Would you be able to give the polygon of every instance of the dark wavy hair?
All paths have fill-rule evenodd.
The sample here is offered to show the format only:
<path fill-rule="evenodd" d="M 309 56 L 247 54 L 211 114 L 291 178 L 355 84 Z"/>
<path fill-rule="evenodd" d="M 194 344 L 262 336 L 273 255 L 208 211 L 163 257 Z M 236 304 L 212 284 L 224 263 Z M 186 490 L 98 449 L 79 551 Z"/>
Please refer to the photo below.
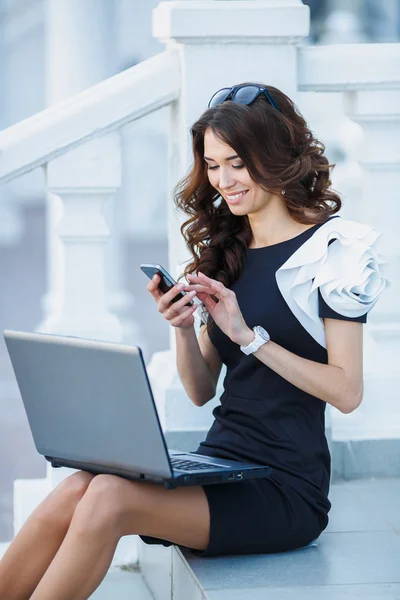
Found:
<path fill-rule="evenodd" d="M 325 146 L 315 138 L 294 102 L 280 90 L 271 86 L 264 86 L 278 105 L 280 112 L 270 104 L 264 95 L 260 95 L 250 106 L 228 101 L 206 110 L 191 128 L 194 163 L 189 173 L 178 184 L 175 191 L 175 205 L 189 217 L 182 225 L 181 230 L 193 259 L 185 268 L 184 275 L 199 270 L 228 287 L 239 278 L 244 266 L 247 249 L 252 239 L 252 234 L 248 217 L 234 215 L 209 182 L 204 154 L 204 133 L 209 128 L 222 141 L 235 150 L 248 171 L 253 181 L 267 191 L 278 194 L 285 189 L 284 201 L 290 214 L 295 221 L 306 224 L 322 223 L 341 209 L 341 201 L 337 193 L 331 190 L 330 171 L 333 167 L 324 154 Z"/>

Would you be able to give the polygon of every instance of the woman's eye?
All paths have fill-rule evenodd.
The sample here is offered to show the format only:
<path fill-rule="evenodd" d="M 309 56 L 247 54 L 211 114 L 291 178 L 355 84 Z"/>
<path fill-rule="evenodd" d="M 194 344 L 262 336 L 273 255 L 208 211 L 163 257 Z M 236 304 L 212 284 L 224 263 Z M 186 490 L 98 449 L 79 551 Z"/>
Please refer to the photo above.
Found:
<path fill-rule="evenodd" d="M 244 164 L 240 164 L 242 165 L 230 165 L 235 169 L 240 169 L 244 168 Z M 217 165 L 213 166 L 209 165 L 207 165 L 208 170 L 214 170 L 218 168 L 220 167 Z"/>

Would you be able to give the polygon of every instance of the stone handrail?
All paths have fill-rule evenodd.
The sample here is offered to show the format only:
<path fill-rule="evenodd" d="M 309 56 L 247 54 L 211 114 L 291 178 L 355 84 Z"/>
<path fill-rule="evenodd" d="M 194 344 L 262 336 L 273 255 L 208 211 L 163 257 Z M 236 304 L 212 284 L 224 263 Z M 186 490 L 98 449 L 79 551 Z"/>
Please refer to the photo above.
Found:
<path fill-rule="evenodd" d="M 90 88 L 66 101 L 43 111 L 0 132 L 0 184 L 11 180 L 63 154 L 85 142 L 111 132 L 170 103 L 178 98 L 180 86 L 179 60 L 175 50 L 167 50 Z M 400 61 L 400 44 L 351 44 L 338 46 L 299 47 L 298 54 L 299 91 L 345 91 L 365 89 L 400 89 L 400 75 L 398 67 Z"/>
<path fill-rule="evenodd" d="M 89 88 L 64 102 L 49 108 L 0 132 L 0 185 L 42 165 L 84 143 L 114 131 L 128 123 L 159 109 L 177 99 L 180 88 L 179 59 L 173 50 L 167 50 L 147 60 Z"/>
<path fill-rule="evenodd" d="M 400 89 L 400 43 L 374 44 L 352 44 L 317 46 L 304 46 L 298 48 L 298 90 L 303 91 L 321 91 L 332 92 L 364 90 Z"/>

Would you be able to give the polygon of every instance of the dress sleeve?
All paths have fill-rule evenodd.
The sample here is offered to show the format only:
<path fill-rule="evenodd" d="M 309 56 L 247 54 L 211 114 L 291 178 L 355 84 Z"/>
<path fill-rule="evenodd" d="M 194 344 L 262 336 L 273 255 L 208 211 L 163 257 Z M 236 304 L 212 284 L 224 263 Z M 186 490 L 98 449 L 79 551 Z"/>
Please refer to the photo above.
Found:
<path fill-rule="evenodd" d="M 323 318 L 327 318 L 341 320 L 358 322 L 365 323 L 367 322 L 367 313 L 358 317 L 347 317 L 338 313 L 331 308 L 324 300 L 321 294 L 320 290 L 318 290 L 318 303 L 319 317 Z"/>
<path fill-rule="evenodd" d="M 354 321 L 366 323 L 367 319 L 367 313 L 372 309 L 388 282 L 384 276 L 382 269 L 383 259 L 372 243 L 366 243 L 366 240 L 356 240 L 330 239 L 325 260 L 318 271 L 313 283 L 313 287 L 318 289 L 318 303 L 319 317 Z"/>
<path fill-rule="evenodd" d="M 276 272 L 277 285 L 288 306 L 297 319 L 316 341 L 326 348 L 326 339 L 323 317 L 350 320 L 363 320 L 376 303 L 389 282 L 386 276 L 386 261 L 378 249 L 378 242 L 381 235 L 371 226 L 337 217 L 333 217 L 324 224 L 304 243 L 300 246 Z"/>

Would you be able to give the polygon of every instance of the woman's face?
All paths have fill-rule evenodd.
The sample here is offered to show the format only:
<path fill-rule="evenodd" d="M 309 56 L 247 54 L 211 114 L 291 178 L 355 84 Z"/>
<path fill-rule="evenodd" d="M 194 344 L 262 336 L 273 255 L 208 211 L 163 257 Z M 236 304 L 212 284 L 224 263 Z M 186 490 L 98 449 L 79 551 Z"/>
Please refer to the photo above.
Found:
<path fill-rule="evenodd" d="M 252 180 L 249 173 L 240 158 L 233 149 L 215 136 L 212 130 L 209 128 L 205 131 L 204 138 L 204 159 L 207 164 L 209 182 L 218 192 L 226 202 L 233 214 L 240 216 L 256 213 L 265 209 L 270 200 L 272 195 Z"/>

